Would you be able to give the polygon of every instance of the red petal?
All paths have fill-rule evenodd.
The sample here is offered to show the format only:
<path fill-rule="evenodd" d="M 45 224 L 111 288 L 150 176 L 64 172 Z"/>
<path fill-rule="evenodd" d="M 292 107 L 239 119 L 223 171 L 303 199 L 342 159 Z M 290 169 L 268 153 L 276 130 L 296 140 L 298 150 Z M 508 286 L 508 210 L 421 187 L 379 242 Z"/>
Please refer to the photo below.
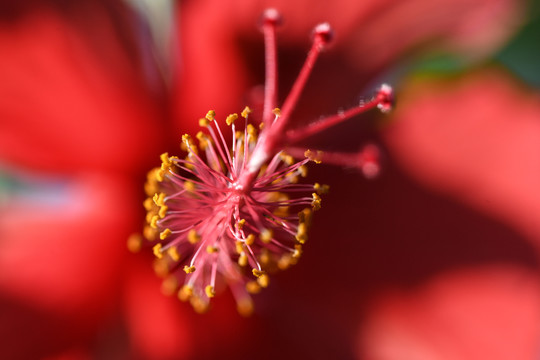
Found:
<path fill-rule="evenodd" d="M 353 39 L 348 39 L 346 46 L 350 47 L 351 61 L 362 71 L 369 75 L 373 70 L 381 69 L 381 65 L 387 65 L 406 55 L 410 55 L 411 50 L 430 51 L 438 50 L 460 52 L 468 59 L 483 56 L 490 53 L 506 41 L 510 35 L 514 34 L 523 18 L 525 2 L 508 0 L 484 0 L 472 2 L 465 0 L 452 1 L 444 0 L 410 0 L 397 2 L 390 1 L 378 2 L 357 17 L 357 24 L 362 24 L 351 31 Z"/>
<path fill-rule="evenodd" d="M 341 99 L 337 106 L 351 101 L 358 91 L 392 65 L 401 57 L 430 49 L 460 51 L 468 57 L 478 57 L 490 52 L 513 34 L 522 16 L 523 2 L 510 0 L 452 1 L 445 0 L 369 1 L 342 0 L 315 4 L 308 0 L 291 1 L 282 0 L 271 3 L 283 14 L 284 24 L 277 34 L 280 47 L 279 65 L 281 76 L 280 98 L 283 99 L 299 69 L 309 45 L 309 36 L 316 23 L 327 21 L 336 29 L 335 48 L 325 53 L 313 76 L 323 80 L 311 82 L 320 98 L 315 98 L 308 88 L 305 98 L 312 100 L 304 107 L 316 107 L 321 103 L 326 104 L 325 112 L 334 111 L 332 98 Z M 214 109 L 224 118 L 228 113 L 240 111 L 249 100 L 246 87 L 263 83 L 263 38 L 255 23 L 267 4 L 243 0 L 228 1 L 202 0 L 183 4 L 179 7 L 180 25 L 179 36 L 182 55 L 178 64 L 177 122 L 181 128 L 194 129 L 197 120 L 210 109 Z M 352 84 L 350 71 L 356 71 Z"/>
<path fill-rule="evenodd" d="M 125 290 L 124 308 L 133 351 L 146 359 L 199 358 L 203 359 L 226 358 L 228 354 L 237 354 L 240 349 L 246 347 L 248 342 L 253 342 L 253 338 L 257 335 L 253 333 L 253 319 L 245 319 L 236 313 L 234 301 L 231 296 L 224 294 L 212 301 L 212 306 L 208 313 L 202 315 L 195 312 L 188 303 L 180 302 L 176 296 L 165 296 L 160 291 L 160 281 L 153 272 L 148 262 L 137 259 L 132 262 L 128 272 Z"/>
<path fill-rule="evenodd" d="M 2 321 L 0 327 L 0 358 L 36 357 L 85 340 L 104 320 L 115 306 L 119 285 L 119 273 L 126 252 L 125 241 L 132 228 L 132 219 L 136 217 L 137 205 L 131 200 L 131 184 L 123 180 L 92 175 L 79 177 L 30 194 L 26 198 L 18 197 L 8 202 L 8 207 L 1 207 L 0 226 L 0 281 Z M 36 197 L 38 193 L 51 192 L 47 197 Z"/>
<path fill-rule="evenodd" d="M 131 346 L 135 354 L 144 359 L 170 359 L 177 358 L 181 359 L 193 357 L 195 349 L 192 341 L 197 337 L 192 328 L 189 317 L 190 308 L 180 303 L 177 299 L 165 297 L 160 291 L 160 284 L 158 279 L 147 262 L 143 261 L 136 262 L 133 258 L 129 270 L 126 274 L 124 309 L 127 321 L 128 329 L 131 339 Z"/>
<path fill-rule="evenodd" d="M 540 335 L 540 287 L 538 274 L 510 267 L 499 266 L 451 272 L 440 275 L 419 287 L 405 291 L 388 292 L 375 300 L 368 312 L 368 318 L 358 338 L 359 359 L 388 360 L 418 359 L 441 360 L 461 359 L 465 360 L 486 359 L 534 359 L 538 354 L 538 346 Z"/>
<path fill-rule="evenodd" d="M 540 107 L 539 94 L 533 94 L 502 73 L 495 71 L 487 71 L 449 83 L 425 82 L 408 87 L 395 115 L 397 121 L 386 132 L 386 139 L 393 152 L 408 172 L 430 187 L 452 195 L 482 211 L 513 225 L 524 233 L 535 237 L 540 245 L 540 223 L 537 216 L 540 212 L 540 163 L 537 158 L 540 153 Z"/>
<path fill-rule="evenodd" d="M 51 7 L 41 6 L 2 23 L 0 29 L 0 51 L 3 55 L 0 59 L 0 114 L 2 118 L 0 128 L 0 156 L 6 161 L 36 168 L 57 171 L 74 171 L 92 168 L 111 170 L 140 169 L 148 158 L 156 154 L 155 147 L 158 140 L 157 133 L 160 128 L 160 110 L 143 83 L 141 75 L 116 27 L 121 27 L 103 6 L 96 3 L 83 2 L 77 7 L 71 7 L 64 13 Z"/>

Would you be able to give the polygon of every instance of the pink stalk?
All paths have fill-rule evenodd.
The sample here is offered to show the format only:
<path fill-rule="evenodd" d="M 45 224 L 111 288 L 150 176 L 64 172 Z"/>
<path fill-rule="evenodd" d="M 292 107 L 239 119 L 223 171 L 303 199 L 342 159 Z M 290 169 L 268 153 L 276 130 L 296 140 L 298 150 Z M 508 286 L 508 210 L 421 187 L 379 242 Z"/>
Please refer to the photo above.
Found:
<path fill-rule="evenodd" d="M 322 162 L 329 165 L 333 165 L 345 167 L 355 167 L 361 170 L 365 177 L 369 179 L 374 178 L 379 174 L 381 166 L 380 165 L 380 151 L 378 147 L 372 144 L 368 144 L 359 151 L 354 153 L 350 153 L 327 151 L 314 151 L 316 152 L 307 151 L 303 148 L 295 147 L 289 147 L 286 149 L 289 154 L 295 157 L 308 156 L 308 158 L 317 162 Z"/>
<path fill-rule="evenodd" d="M 392 102 L 392 93 L 391 88 L 387 85 L 383 85 L 372 99 L 365 103 L 362 103 L 357 106 L 340 113 L 320 119 L 312 123 L 307 126 L 287 131 L 286 136 L 286 142 L 292 144 L 311 136 L 347 120 L 353 117 L 376 107 L 383 110 L 390 106 Z"/>
<path fill-rule="evenodd" d="M 249 162 L 243 176 L 239 181 L 239 186 L 244 189 L 250 189 L 254 178 L 262 165 L 272 153 L 277 152 L 275 148 L 279 148 L 279 143 L 282 137 L 281 135 L 287 124 L 291 114 L 305 86 L 318 57 L 323 49 L 332 39 L 332 29 L 328 23 L 323 23 L 316 26 L 314 30 L 314 37 L 312 45 L 303 66 L 288 95 L 280 112 L 280 115 L 276 117 L 272 126 L 262 133 L 260 141 Z M 267 98 L 267 94 L 265 94 L 265 99 Z M 271 115 L 262 115 L 266 117 Z"/>
<path fill-rule="evenodd" d="M 263 118 L 263 123 L 269 125 L 273 116 L 272 111 L 276 106 L 277 102 L 277 89 L 278 85 L 277 62 L 277 51 L 276 30 L 276 26 L 282 22 L 279 13 L 274 9 L 267 9 L 263 15 L 263 29 L 265 49 L 265 86 L 264 95 Z"/>
<path fill-rule="evenodd" d="M 281 114 L 277 120 L 274 128 L 276 132 L 280 131 L 285 128 L 292 112 L 305 86 L 318 57 L 323 49 L 332 39 L 332 29 L 328 23 L 323 23 L 316 26 L 314 30 L 314 37 L 311 49 L 310 50 L 297 78 L 281 109 Z"/>

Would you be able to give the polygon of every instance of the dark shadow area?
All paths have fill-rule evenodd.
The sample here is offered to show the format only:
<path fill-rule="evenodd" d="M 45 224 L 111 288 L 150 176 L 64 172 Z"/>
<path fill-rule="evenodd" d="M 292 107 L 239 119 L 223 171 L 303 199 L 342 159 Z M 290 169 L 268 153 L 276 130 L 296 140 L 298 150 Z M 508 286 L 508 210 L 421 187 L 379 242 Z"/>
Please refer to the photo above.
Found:
<path fill-rule="evenodd" d="M 316 214 L 313 228 L 300 263 L 294 268 L 274 276 L 272 285 L 258 299 L 259 317 L 254 319 L 261 333 L 253 337 L 243 350 L 247 354 L 258 354 L 260 359 L 354 359 L 352 347 L 355 342 L 361 317 L 371 296 L 388 287 L 411 288 L 422 284 L 435 275 L 448 271 L 492 264 L 504 264 L 531 269 L 538 269 L 537 252 L 528 241 L 510 227 L 465 206 L 452 199 L 426 190 L 412 180 L 396 166 L 391 159 L 387 159 L 382 176 L 374 181 L 368 181 L 355 171 L 325 166 L 312 166 L 310 178 L 322 183 L 331 184 L 331 193 L 324 197 L 322 210 Z"/>
<path fill-rule="evenodd" d="M 36 359 L 69 349 L 75 349 L 79 346 L 84 346 L 83 339 L 87 339 L 90 331 L 75 320 L 71 320 L 66 316 L 61 316 L 45 311 L 41 311 L 0 294 L 0 336 L 3 345 L 0 351 L 0 358 L 5 359 L 19 360 Z M 43 333 L 43 329 L 47 329 L 47 333 Z M 36 297 L 40 295 L 36 293 Z"/>

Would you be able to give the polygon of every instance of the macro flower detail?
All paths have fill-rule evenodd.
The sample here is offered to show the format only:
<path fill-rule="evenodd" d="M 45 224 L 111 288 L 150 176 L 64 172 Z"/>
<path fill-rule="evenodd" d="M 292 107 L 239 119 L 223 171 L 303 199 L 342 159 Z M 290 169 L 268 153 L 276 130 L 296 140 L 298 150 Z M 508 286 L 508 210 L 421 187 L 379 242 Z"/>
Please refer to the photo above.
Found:
<path fill-rule="evenodd" d="M 276 29 L 281 20 L 277 10 L 269 9 L 263 15 L 262 29 L 265 41 L 266 75 L 262 118 L 257 127 L 251 123 L 251 110 L 248 106 L 239 114 L 231 114 L 224 119 L 231 132 L 222 130 L 214 112 L 210 110 L 198 124 L 207 131 L 201 131 L 194 137 L 182 135 L 182 149 L 188 154 L 183 158 L 161 154 L 161 166 L 150 171 L 145 187 L 148 197 L 144 203 L 147 213 L 144 235 L 153 245 L 156 272 L 164 277 L 163 290 L 191 303 L 197 312 L 207 311 L 211 299 L 227 285 L 236 299 L 238 311 L 245 316 L 254 311 L 251 296 L 269 285 L 268 273 L 278 269 L 283 270 L 296 263 L 302 253 L 302 245 L 306 242 L 313 212 L 321 208 L 321 195 L 328 191 L 328 185 L 299 183 L 307 175 L 307 162 L 345 164 L 353 157 L 366 176 L 373 176 L 378 169 L 376 149 L 369 145 L 361 154 L 348 154 L 318 151 L 300 147 L 297 143 L 334 125 L 372 108 L 389 111 L 392 103 L 392 88 L 383 84 L 372 99 L 340 113 L 319 119 L 304 127 L 292 127 L 291 115 L 319 55 L 332 38 L 332 30 L 327 23 L 320 24 L 313 30 L 313 42 L 303 67 L 281 109 L 277 107 L 277 60 Z M 138 236 L 128 240 L 128 247 L 136 252 L 143 242 Z"/>

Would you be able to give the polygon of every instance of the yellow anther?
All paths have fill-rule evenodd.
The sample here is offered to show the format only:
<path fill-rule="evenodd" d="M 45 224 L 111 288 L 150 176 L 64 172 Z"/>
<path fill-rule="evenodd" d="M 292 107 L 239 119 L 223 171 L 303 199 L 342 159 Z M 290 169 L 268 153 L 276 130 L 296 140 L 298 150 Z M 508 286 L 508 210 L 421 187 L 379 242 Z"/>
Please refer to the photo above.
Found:
<path fill-rule="evenodd" d="M 152 178 L 146 182 L 145 182 L 144 186 L 145 194 L 149 196 L 152 196 L 158 189 L 157 185 L 156 172 L 158 170 L 152 170 L 152 171 L 148 173 L 151 174 Z"/>
<path fill-rule="evenodd" d="M 303 178 L 305 178 L 306 177 L 308 173 L 308 169 L 307 166 L 303 165 L 298 168 L 298 171 Z"/>
<path fill-rule="evenodd" d="M 246 106 L 241 113 L 241 116 L 245 118 L 249 117 L 247 116 L 253 111 L 247 106 Z"/>
<path fill-rule="evenodd" d="M 215 119 L 215 115 L 216 115 L 214 110 L 209 110 L 206 115 L 207 116 L 205 116 L 207 120 L 212 121 Z"/>
<path fill-rule="evenodd" d="M 179 254 L 176 246 L 172 246 L 167 249 L 167 253 L 170 257 L 172 259 L 175 261 L 179 261 L 180 259 L 180 254 Z"/>
<path fill-rule="evenodd" d="M 164 218 L 166 215 L 168 208 L 166 205 L 165 205 L 161 206 L 161 207 L 158 213 L 158 214 L 160 218 Z"/>
<path fill-rule="evenodd" d="M 160 169 L 155 172 L 155 177 L 158 182 L 162 182 L 164 179 L 164 175 L 165 177 L 166 171 L 164 169 Z"/>
<path fill-rule="evenodd" d="M 142 247 L 142 244 L 143 240 L 141 235 L 139 234 L 134 234 L 130 235 L 127 241 L 127 247 L 129 251 L 134 253 L 139 252 Z"/>
<path fill-rule="evenodd" d="M 240 241 L 236 241 L 235 246 L 236 251 L 239 255 L 240 254 L 244 251 L 244 247 L 242 242 Z"/>
<path fill-rule="evenodd" d="M 266 243 L 270 243 L 273 237 L 273 231 L 270 229 L 265 228 L 261 230 L 260 236 L 259 236 L 262 242 Z"/>
<path fill-rule="evenodd" d="M 147 181 L 152 181 L 155 177 L 155 170 L 156 172 L 159 168 L 158 167 L 154 167 L 154 168 L 149 171 L 148 170 L 147 177 Z"/>
<path fill-rule="evenodd" d="M 187 237 L 189 242 L 192 244 L 196 244 L 197 243 L 201 240 L 201 236 L 199 235 L 195 229 L 191 229 L 188 233 Z"/>
<path fill-rule="evenodd" d="M 215 290 L 213 286 L 212 285 L 208 285 L 205 287 L 205 291 L 206 295 L 210 298 L 213 298 L 215 295 Z"/>
<path fill-rule="evenodd" d="M 162 162 L 162 163 L 170 166 L 172 164 L 170 160 L 169 156 L 167 152 L 160 154 L 160 158 Z"/>
<path fill-rule="evenodd" d="M 160 242 L 153 247 L 153 252 L 156 257 L 160 259 L 163 257 L 162 250 L 162 245 Z"/>
<path fill-rule="evenodd" d="M 248 265 L 248 259 L 246 254 L 244 253 L 246 252 L 242 252 L 239 257 L 238 262 L 239 265 L 243 267 Z"/>
<path fill-rule="evenodd" d="M 217 253 L 219 250 L 220 249 L 216 246 L 215 246 L 210 245 L 206 247 L 206 252 L 210 254 L 215 253 Z"/>
<path fill-rule="evenodd" d="M 199 126 L 204 127 L 208 127 L 210 123 L 210 121 L 209 120 L 205 118 L 201 118 L 200 120 L 199 118 Z"/>
<path fill-rule="evenodd" d="M 200 298 L 196 296 L 192 296 L 189 300 L 193 308 L 197 313 L 202 314 L 208 311 L 209 307 L 209 306 L 208 302 L 203 300 Z"/>
<path fill-rule="evenodd" d="M 289 196 L 287 194 L 279 192 L 273 192 L 268 194 L 268 196 L 267 201 L 276 202 L 283 202 L 289 200 Z M 289 208 L 286 204 L 285 206 L 279 206 L 273 211 L 274 215 L 275 215 L 279 217 L 285 217 L 289 216 Z"/>
<path fill-rule="evenodd" d="M 192 162 L 191 164 L 192 159 L 191 156 L 192 156 L 190 152 L 184 159 L 187 162 L 183 164 L 185 167 L 191 170 L 195 169 L 195 167 Z M 187 148 L 183 142 L 182 145 L 182 150 L 187 151 Z"/>
<path fill-rule="evenodd" d="M 193 182 L 189 181 L 184 181 L 184 189 L 188 191 L 189 192 L 195 192 L 196 188 L 196 186 Z"/>
<path fill-rule="evenodd" d="M 272 110 L 272 113 L 276 116 L 278 117 L 281 116 L 281 112 L 280 108 L 276 108 Z"/>
<path fill-rule="evenodd" d="M 289 196 L 287 194 L 280 192 L 272 192 L 267 194 L 267 201 L 275 202 L 279 202 L 289 200 Z"/>
<path fill-rule="evenodd" d="M 313 199 L 312 203 L 311 203 L 313 211 L 316 211 L 320 209 L 321 208 L 321 204 L 322 200 L 318 194 L 316 193 L 312 193 Z"/>
<path fill-rule="evenodd" d="M 147 181 L 152 183 L 155 178 L 155 172 L 160 168 L 156 167 L 152 169 L 147 173 Z M 155 190 L 152 194 L 148 194 L 149 196 L 155 193 Z"/>
<path fill-rule="evenodd" d="M 169 268 L 168 263 L 166 259 L 162 259 L 156 258 L 153 264 L 153 268 L 156 275 L 161 278 L 165 278 L 169 273 Z"/>
<path fill-rule="evenodd" d="M 285 163 L 288 165 L 290 165 L 294 164 L 294 158 L 291 156 L 287 154 L 282 152 L 280 155 L 280 159 Z"/>
<path fill-rule="evenodd" d="M 151 197 L 144 199 L 143 205 L 145 209 L 145 210 L 149 211 L 153 208 L 154 202 Z"/>
<path fill-rule="evenodd" d="M 292 257 L 290 254 L 286 254 L 279 258 L 277 265 L 279 269 L 282 270 L 286 270 L 291 265 L 291 261 Z"/>
<path fill-rule="evenodd" d="M 148 211 L 145 218 L 146 218 L 146 222 L 149 224 L 151 224 L 152 219 L 157 212 L 156 209 L 151 209 L 153 210 Z"/>
<path fill-rule="evenodd" d="M 321 151 L 317 151 L 316 153 L 310 150 L 306 150 L 304 154 L 304 156 L 310 160 L 315 162 L 316 164 L 320 164 L 321 162 L 323 152 Z"/>
<path fill-rule="evenodd" d="M 253 314 L 254 308 L 253 301 L 249 298 L 243 298 L 237 302 L 237 309 L 238 313 L 242 316 L 247 317 Z"/>
<path fill-rule="evenodd" d="M 257 277 L 258 278 L 265 274 L 265 272 L 261 270 L 259 270 L 255 268 L 253 269 L 252 270 L 253 275 Z"/>
<path fill-rule="evenodd" d="M 227 116 L 226 121 L 227 125 L 229 125 L 229 126 L 233 124 L 238 117 L 239 116 L 235 113 L 233 114 L 231 114 Z"/>
<path fill-rule="evenodd" d="M 186 144 L 187 145 L 191 145 L 192 141 L 191 136 L 189 134 L 185 134 L 183 135 L 182 136 L 182 142 Z"/>
<path fill-rule="evenodd" d="M 193 287 L 189 285 L 184 285 L 178 292 L 178 297 L 180 300 L 185 302 L 186 301 L 190 299 L 193 294 Z"/>
<path fill-rule="evenodd" d="M 191 156 L 191 153 L 198 154 L 198 149 L 195 143 L 189 134 L 183 134 L 182 137 L 181 149 L 189 152 L 188 157 Z"/>
<path fill-rule="evenodd" d="M 206 135 L 201 131 L 199 131 L 196 135 L 196 136 L 199 141 L 199 146 L 203 151 L 207 149 L 209 145 L 210 141 Z"/>
<path fill-rule="evenodd" d="M 260 292 L 261 291 L 261 287 L 258 283 L 257 281 L 248 281 L 246 284 L 246 290 L 251 294 L 256 294 Z"/>
<path fill-rule="evenodd" d="M 259 130 L 263 130 L 265 126 L 265 125 L 262 121 L 259 125 Z"/>
<path fill-rule="evenodd" d="M 263 265 L 267 265 L 270 263 L 271 259 L 270 252 L 265 248 L 263 248 L 260 253 L 259 258 L 259 262 Z"/>
<path fill-rule="evenodd" d="M 164 204 L 165 194 L 163 193 L 155 193 L 152 199 L 155 204 L 155 205 L 159 206 L 163 206 Z"/>
<path fill-rule="evenodd" d="M 178 289 L 179 284 L 177 279 L 176 276 L 172 275 L 167 277 L 166 277 L 163 281 L 161 285 L 161 290 L 164 295 L 169 296 L 173 295 Z"/>
<path fill-rule="evenodd" d="M 289 207 L 287 206 L 281 206 L 274 210 L 273 214 L 274 214 L 278 217 L 284 218 L 285 217 L 289 216 Z"/>
<path fill-rule="evenodd" d="M 172 231 L 168 228 L 167 228 L 161 232 L 160 235 L 160 239 L 163 240 L 164 240 L 171 235 Z"/>
<path fill-rule="evenodd" d="M 322 185 L 318 183 L 315 183 L 314 186 L 314 188 L 318 195 L 319 194 L 324 194 L 328 193 L 329 189 L 329 185 L 324 184 Z"/>
<path fill-rule="evenodd" d="M 257 282 L 262 288 L 264 288 L 268 287 L 269 283 L 269 276 L 266 274 L 262 274 L 262 275 L 258 277 Z"/>
<path fill-rule="evenodd" d="M 255 240 L 255 236 L 254 234 L 250 234 L 246 237 L 245 242 L 245 244 L 248 246 L 250 246 L 254 244 Z"/>
<path fill-rule="evenodd" d="M 287 193 L 281 192 L 271 192 L 273 193 L 269 193 L 268 199 L 269 201 L 280 202 L 284 202 L 290 199 L 290 197 Z"/>
<path fill-rule="evenodd" d="M 252 124 L 248 124 L 246 129 L 249 136 L 250 136 L 255 139 L 257 137 L 257 133 L 256 129 Z"/>
<path fill-rule="evenodd" d="M 190 274 L 194 272 L 196 270 L 195 266 L 189 266 L 185 265 L 183 269 L 183 270 L 186 274 Z"/>
<path fill-rule="evenodd" d="M 239 230 L 241 230 L 242 229 L 246 222 L 246 220 L 244 219 L 240 219 L 242 220 L 237 221 L 235 225 L 235 227 Z"/>
<path fill-rule="evenodd" d="M 302 253 L 302 246 L 300 244 L 296 244 L 295 246 L 295 250 L 293 252 L 292 257 L 296 259 L 300 258 L 300 257 Z"/>
<path fill-rule="evenodd" d="M 289 173 L 285 176 L 288 181 L 293 184 L 299 183 L 298 182 L 299 179 L 296 172 L 291 172 L 293 173 Z"/>
<path fill-rule="evenodd" d="M 151 227 L 155 229 L 157 229 L 157 223 L 160 219 L 161 218 L 157 215 L 155 215 L 151 218 L 150 225 Z"/>
<path fill-rule="evenodd" d="M 300 223 L 299 222 L 297 233 L 295 237 L 298 242 L 302 244 L 304 244 L 308 237 L 307 234 L 308 227 L 306 223 L 304 222 Z"/>
<path fill-rule="evenodd" d="M 290 254 L 286 254 L 284 255 L 279 259 L 277 264 L 280 270 L 284 270 L 297 263 L 300 256 L 301 250 L 297 249 L 301 249 L 300 245 L 295 245 L 295 250 Z"/>
<path fill-rule="evenodd" d="M 312 214 L 312 210 L 308 208 L 306 208 L 304 209 L 298 213 L 300 223 L 304 223 L 309 227 L 311 224 Z"/>
<path fill-rule="evenodd" d="M 144 236 L 147 240 L 152 241 L 156 239 L 157 237 L 157 231 L 151 227 L 147 225 L 146 225 L 143 230 L 143 234 Z"/>

